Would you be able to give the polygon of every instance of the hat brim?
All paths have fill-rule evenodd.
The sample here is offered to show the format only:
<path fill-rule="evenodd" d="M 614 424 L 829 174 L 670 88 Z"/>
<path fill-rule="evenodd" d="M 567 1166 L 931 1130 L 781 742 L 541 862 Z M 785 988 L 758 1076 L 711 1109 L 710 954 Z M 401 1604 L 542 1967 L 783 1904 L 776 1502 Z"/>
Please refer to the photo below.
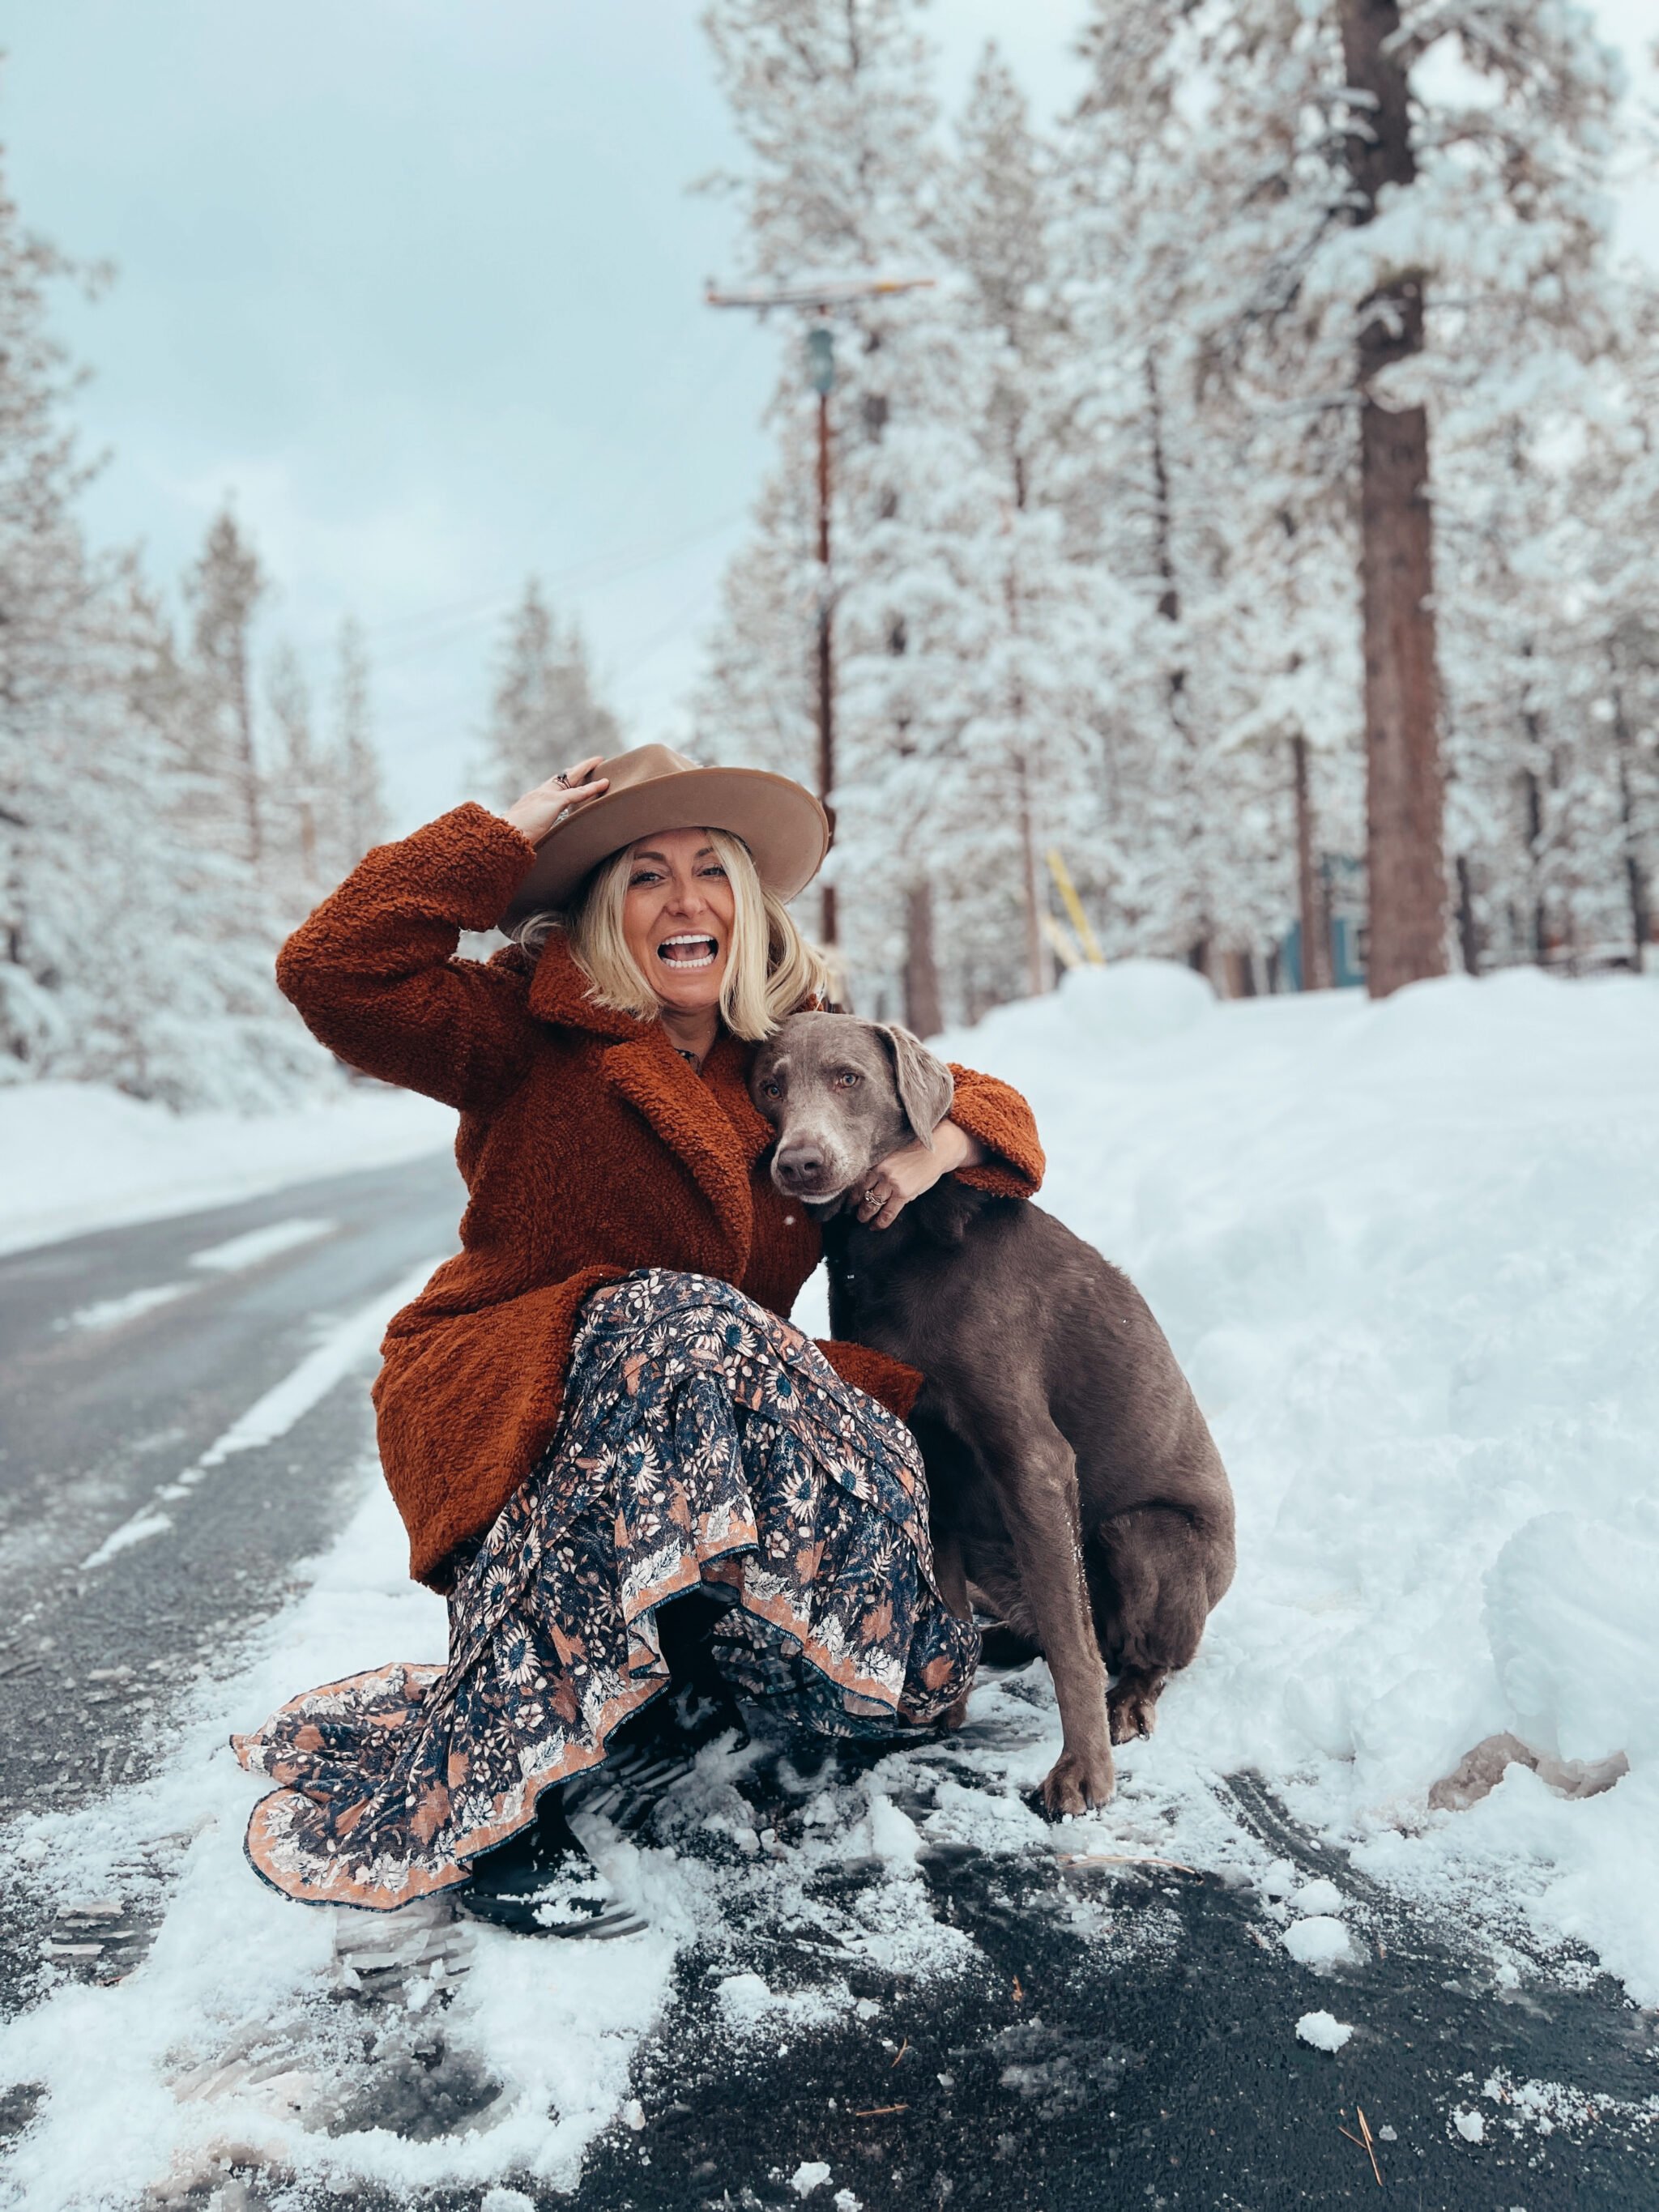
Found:
<path fill-rule="evenodd" d="M 769 771 L 711 766 L 660 776 L 592 801 L 550 832 L 500 920 L 504 929 L 538 909 L 568 908 L 590 872 L 608 857 L 656 831 L 708 827 L 736 834 L 749 848 L 763 884 L 783 901 L 794 897 L 817 873 L 830 846 L 830 825 L 823 805 L 803 785 Z"/>

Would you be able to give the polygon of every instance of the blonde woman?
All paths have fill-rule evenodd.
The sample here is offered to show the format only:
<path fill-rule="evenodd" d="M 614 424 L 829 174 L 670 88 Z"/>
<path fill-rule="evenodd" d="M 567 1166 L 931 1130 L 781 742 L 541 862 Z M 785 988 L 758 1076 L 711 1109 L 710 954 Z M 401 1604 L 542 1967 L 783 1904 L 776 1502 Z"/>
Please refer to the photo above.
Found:
<path fill-rule="evenodd" d="M 921 1378 L 862 1346 L 811 1344 L 785 1318 L 820 1254 L 817 1226 L 765 1173 L 769 1134 L 745 1087 L 751 1054 L 790 1012 L 828 997 L 827 969 L 786 908 L 823 863 L 829 829 L 818 801 L 786 777 L 696 764 L 659 745 L 567 770 L 498 814 L 469 805 L 367 858 L 283 948 L 279 981 L 318 1037 L 352 1066 L 459 1109 L 458 1160 L 470 1191 L 458 1253 L 390 1327 L 374 1393 L 382 1466 L 410 1535 L 412 1574 L 448 1597 L 447 1666 L 387 1665 L 297 1698 L 236 1746 L 244 1763 L 282 1785 L 254 1808 L 246 1847 L 256 1870 L 295 1899 L 386 1910 L 443 1889 L 477 1915 L 525 1931 L 600 1932 L 619 1924 L 566 1821 L 563 1784 L 605 1765 L 681 1760 L 733 1716 L 732 1698 L 777 1697 L 793 1718 L 826 1734 L 889 1733 L 939 1717 L 971 1681 L 977 1641 L 933 1583 L 921 1462 L 903 1420 Z M 863 1192 L 861 1215 L 883 1224 L 945 1172 L 1014 1196 L 1035 1190 L 1042 1163 L 1029 1109 L 1006 1085 L 959 1069 L 951 1120 L 884 1163 Z M 516 940 L 487 964 L 456 958 L 458 933 L 501 924 Z"/>

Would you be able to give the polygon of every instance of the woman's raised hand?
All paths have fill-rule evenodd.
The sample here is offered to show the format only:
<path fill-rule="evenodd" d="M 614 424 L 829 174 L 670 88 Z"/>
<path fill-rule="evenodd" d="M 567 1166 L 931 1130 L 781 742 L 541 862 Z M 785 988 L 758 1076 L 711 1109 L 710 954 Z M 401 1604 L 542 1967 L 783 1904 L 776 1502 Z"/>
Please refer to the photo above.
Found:
<path fill-rule="evenodd" d="M 532 844 L 538 844 L 563 816 L 602 796 L 608 787 L 608 778 L 592 775 L 605 757 L 591 756 L 576 763 L 574 769 L 552 777 L 523 795 L 505 810 L 505 818 Z"/>

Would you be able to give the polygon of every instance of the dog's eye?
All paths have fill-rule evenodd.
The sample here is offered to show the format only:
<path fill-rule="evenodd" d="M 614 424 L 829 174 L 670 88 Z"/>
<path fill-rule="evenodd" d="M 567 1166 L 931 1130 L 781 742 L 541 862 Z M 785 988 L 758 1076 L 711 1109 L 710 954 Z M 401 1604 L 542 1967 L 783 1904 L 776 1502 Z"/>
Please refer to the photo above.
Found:
<path fill-rule="evenodd" d="M 849 1088 L 857 1087 L 862 1080 L 861 1076 L 854 1071 L 842 1071 L 836 1079 L 840 1086 Z"/>
<path fill-rule="evenodd" d="M 759 1085 L 763 1095 L 769 1097 L 776 1097 L 781 1095 L 781 1085 L 774 1079 L 766 1079 Z"/>

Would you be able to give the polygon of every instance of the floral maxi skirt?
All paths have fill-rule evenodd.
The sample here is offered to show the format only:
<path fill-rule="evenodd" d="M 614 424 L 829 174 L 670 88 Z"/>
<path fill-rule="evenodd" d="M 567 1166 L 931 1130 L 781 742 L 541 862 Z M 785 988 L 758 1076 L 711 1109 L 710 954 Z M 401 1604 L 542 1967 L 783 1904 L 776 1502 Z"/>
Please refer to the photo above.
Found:
<path fill-rule="evenodd" d="M 723 1281 L 655 1269 L 641 1271 L 591 1297 L 572 1350 L 559 1430 L 547 1453 L 498 1514 L 451 1591 L 448 1665 L 391 1664 L 300 1696 L 234 1746 L 243 1765 L 282 1785 L 255 1807 L 246 1843 L 252 1865 L 275 1887 L 298 1899 L 387 1910 L 467 1880 L 470 1861 L 528 1825 L 542 1790 L 603 1761 L 610 1732 L 668 1684 L 653 1609 L 700 1583 L 728 1603 L 718 1648 L 740 1692 L 788 1697 L 797 1718 L 827 1734 L 889 1734 L 938 1718 L 969 1686 L 978 1652 L 975 1630 L 948 1611 L 933 1581 L 925 1480 L 915 1439 L 900 1419 L 837 1376 L 810 1340 Z"/>

